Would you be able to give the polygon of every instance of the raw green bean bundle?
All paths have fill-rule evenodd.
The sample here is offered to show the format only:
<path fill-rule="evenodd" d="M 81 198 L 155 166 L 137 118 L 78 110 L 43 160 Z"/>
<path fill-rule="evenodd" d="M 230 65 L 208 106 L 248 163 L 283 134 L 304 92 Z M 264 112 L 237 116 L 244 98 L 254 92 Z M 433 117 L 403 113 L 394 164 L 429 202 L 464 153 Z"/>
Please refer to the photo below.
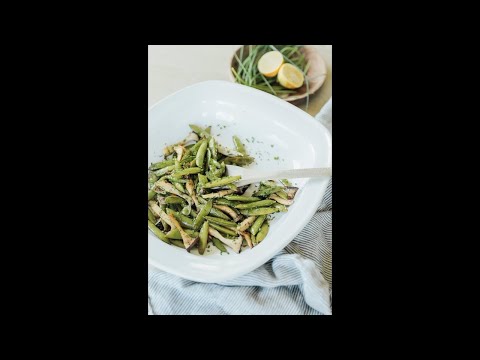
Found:
<path fill-rule="evenodd" d="M 222 253 L 239 253 L 242 243 L 250 248 L 256 246 L 266 238 L 269 230 L 272 214 L 286 212 L 294 202 L 294 198 L 298 189 L 285 180 L 281 182 L 266 181 L 252 187 L 247 192 L 245 187 L 237 187 L 236 182 L 242 178 L 238 176 L 228 176 L 226 165 L 247 166 L 256 160 L 248 154 L 248 149 L 239 137 L 233 136 L 233 146 L 220 144 L 214 136 L 211 127 L 204 128 L 192 123 L 190 135 L 179 142 L 166 146 L 163 151 L 164 157 L 148 167 L 148 229 L 163 242 L 189 252 L 193 250 L 195 254 L 208 255 L 214 247 Z M 214 246 L 208 246 L 209 241 Z"/>

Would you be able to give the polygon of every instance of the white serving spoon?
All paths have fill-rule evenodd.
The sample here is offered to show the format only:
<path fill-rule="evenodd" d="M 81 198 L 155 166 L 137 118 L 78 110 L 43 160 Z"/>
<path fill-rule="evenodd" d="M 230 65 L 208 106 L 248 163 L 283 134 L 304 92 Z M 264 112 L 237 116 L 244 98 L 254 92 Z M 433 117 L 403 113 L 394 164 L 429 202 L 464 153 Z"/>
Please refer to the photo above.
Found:
<path fill-rule="evenodd" d="M 332 168 L 321 168 L 299 169 L 279 170 L 259 171 L 255 169 L 247 169 L 232 165 L 226 165 L 227 175 L 230 176 L 242 176 L 241 180 L 235 182 L 235 186 L 242 186 L 265 180 L 287 179 L 296 178 L 306 178 L 330 176 L 332 175 Z"/>

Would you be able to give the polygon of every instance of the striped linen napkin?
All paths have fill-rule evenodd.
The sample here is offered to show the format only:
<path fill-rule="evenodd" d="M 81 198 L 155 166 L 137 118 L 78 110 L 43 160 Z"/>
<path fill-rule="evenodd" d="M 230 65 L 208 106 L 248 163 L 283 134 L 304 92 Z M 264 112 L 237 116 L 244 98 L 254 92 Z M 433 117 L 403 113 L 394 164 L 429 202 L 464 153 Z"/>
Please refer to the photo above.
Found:
<path fill-rule="evenodd" d="M 218 284 L 206 284 L 183 279 L 149 266 L 148 281 L 148 315 L 331 315 L 332 258 L 331 253 L 332 235 L 331 231 L 332 217 L 332 181 L 331 179 L 321 204 L 309 223 L 291 243 L 265 264 L 246 275 Z M 331 98 L 316 117 L 320 121 L 331 131 L 332 106 Z"/>

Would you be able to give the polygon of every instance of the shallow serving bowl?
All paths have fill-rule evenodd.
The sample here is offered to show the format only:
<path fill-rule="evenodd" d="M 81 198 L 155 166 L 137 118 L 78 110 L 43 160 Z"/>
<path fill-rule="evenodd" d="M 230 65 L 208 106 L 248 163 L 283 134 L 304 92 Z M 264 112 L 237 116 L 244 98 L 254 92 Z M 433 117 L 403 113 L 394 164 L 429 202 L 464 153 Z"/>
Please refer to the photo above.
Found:
<path fill-rule="evenodd" d="M 192 123 L 203 126 L 212 125 L 212 133 L 221 144 L 233 148 L 232 135 L 238 135 L 245 144 L 249 154 L 256 158 L 256 162 L 250 166 L 265 169 L 278 169 L 320 167 L 331 167 L 331 137 L 326 128 L 308 114 L 294 106 L 276 97 L 256 89 L 224 81 L 206 81 L 185 88 L 165 98 L 148 110 L 148 164 L 161 160 L 162 150 L 165 145 L 180 141 L 191 131 L 188 125 Z M 248 273 L 266 262 L 287 245 L 303 228 L 311 218 L 319 205 L 328 183 L 328 178 L 320 179 L 294 179 L 289 181 L 300 188 L 296 195 L 294 204 L 290 206 L 288 213 L 277 213 L 270 225 L 268 236 L 258 245 L 252 249 L 244 249 L 238 255 L 232 252 L 220 254 L 210 243 L 206 255 L 200 256 L 195 250 L 190 253 L 177 247 L 166 244 L 157 238 L 148 230 L 148 249 L 149 263 L 160 269 L 190 280 L 205 282 L 221 282 Z"/>
<path fill-rule="evenodd" d="M 295 94 L 278 96 L 284 100 L 291 102 L 305 98 L 309 95 L 313 95 L 325 82 L 327 75 L 327 65 L 320 53 L 313 45 L 304 45 L 300 51 L 304 53 L 306 58 L 311 63 L 307 72 L 307 76 L 309 80 L 309 87 L 307 92 L 306 84 L 299 88 Z M 243 47 L 244 54 L 248 54 L 248 45 L 244 45 L 237 49 L 230 59 L 229 76 L 232 82 L 236 82 L 235 77 L 231 70 L 232 67 L 236 69 L 238 68 L 238 63 L 235 57 L 235 53 L 239 58 L 241 48 Z"/>

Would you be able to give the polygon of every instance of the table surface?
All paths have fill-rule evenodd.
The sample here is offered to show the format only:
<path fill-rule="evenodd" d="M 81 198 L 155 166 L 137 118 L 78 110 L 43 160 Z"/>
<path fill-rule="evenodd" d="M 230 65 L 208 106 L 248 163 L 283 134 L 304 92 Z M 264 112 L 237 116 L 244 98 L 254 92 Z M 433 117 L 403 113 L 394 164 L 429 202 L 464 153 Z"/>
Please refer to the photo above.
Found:
<path fill-rule="evenodd" d="M 210 80 L 224 80 L 231 81 L 229 77 L 229 69 L 231 57 L 234 52 L 241 45 L 148 45 L 148 107 L 174 92 L 194 83 Z M 307 112 L 315 116 L 332 95 L 332 45 L 314 45 L 326 61 L 328 74 L 325 82 L 322 86 L 314 95 L 310 96 L 310 103 Z M 297 106 L 305 111 L 305 100 L 301 100 Z"/>

